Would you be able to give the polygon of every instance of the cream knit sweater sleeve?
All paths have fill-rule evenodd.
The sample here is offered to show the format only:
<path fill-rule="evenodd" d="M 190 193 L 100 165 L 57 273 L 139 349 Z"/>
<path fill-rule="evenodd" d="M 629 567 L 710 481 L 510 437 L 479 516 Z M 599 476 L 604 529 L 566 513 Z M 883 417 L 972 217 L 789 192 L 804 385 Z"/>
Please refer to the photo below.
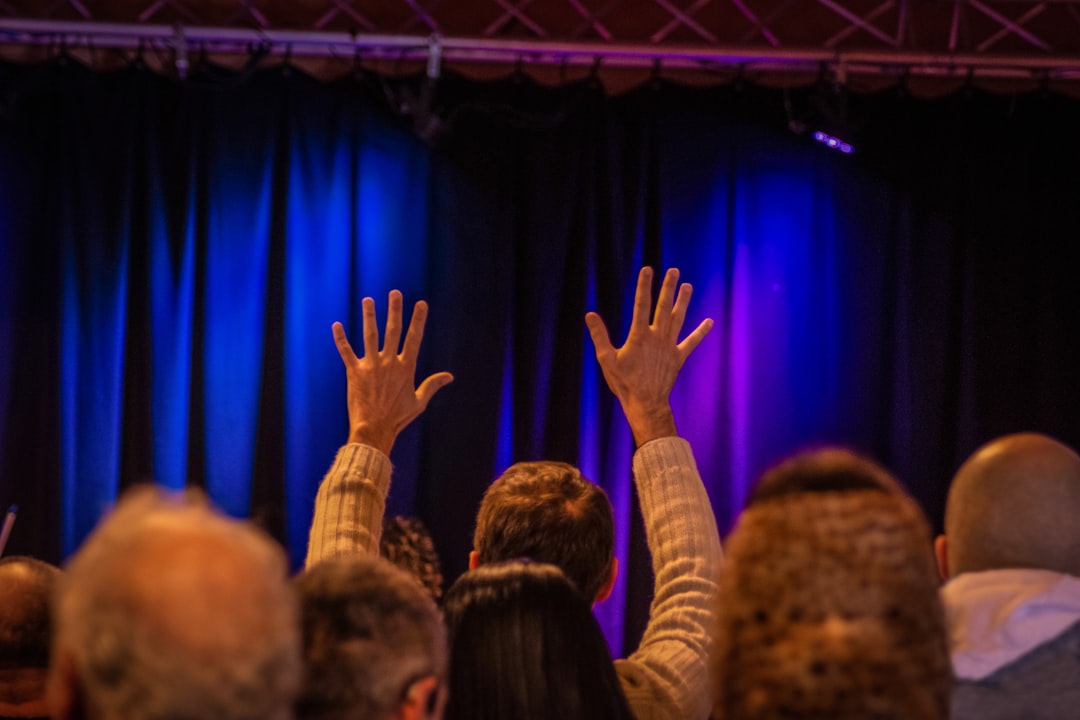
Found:
<path fill-rule="evenodd" d="M 378 554 L 385 503 L 390 484 L 392 466 L 388 456 L 376 449 L 362 444 L 347 444 L 339 450 L 333 464 L 321 483 L 317 493 L 305 567 L 310 567 L 320 561 L 336 557 L 358 554 Z"/>
<path fill-rule="evenodd" d="M 679 437 L 655 439 L 637 450 L 633 465 L 654 573 L 654 595 L 648 623 L 639 647 L 628 659 L 616 661 L 616 668 L 630 706 L 637 720 L 703 720 L 709 716 L 712 706 L 709 659 L 722 552 L 716 522 L 689 444 Z"/>

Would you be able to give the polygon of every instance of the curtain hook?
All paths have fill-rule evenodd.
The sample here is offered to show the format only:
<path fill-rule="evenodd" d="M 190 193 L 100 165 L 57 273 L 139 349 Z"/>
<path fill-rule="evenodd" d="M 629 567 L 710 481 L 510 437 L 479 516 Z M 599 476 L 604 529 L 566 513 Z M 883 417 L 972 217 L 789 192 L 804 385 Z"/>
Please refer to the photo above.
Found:
<path fill-rule="evenodd" d="M 1051 73 L 1049 69 L 1044 69 L 1039 73 L 1038 90 L 1040 98 L 1044 100 L 1050 96 L 1052 92 L 1050 85 Z"/>
<path fill-rule="evenodd" d="M 366 74 L 362 64 L 362 54 L 358 45 L 354 47 L 352 72 L 353 70 L 354 79 L 358 80 L 362 80 Z"/>
<path fill-rule="evenodd" d="M 61 33 L 58 40 L 58 46 L 57 63 L 62 67 L 67 65 L 70 59 L 67 43 L 67 36 Z"/>
<path fill-rule="evenodd" d="M 650 85 L 652 89 L 657 90 L 661 88 L 663 83 L 661 75 L 662 67 L 662 60 L 658 57 L 653 59 L 650 75 Z"/>
<path fill-rule="evenodd" d="M 904 67 L 899 79 L 897 86 L 897 93 L 902 97 L 910 94 L 911 66 L 909 65 Z"/>
<path fill-rule="evenodd" d="M 600 56 L 595 56 L 589 75 L 589 83 L 595 87 L 601 87 L 602 85 L 599 73 L 602 60 Z"/>
<path fill-rule="evenodd" d="M 189 68 L 188 47 L 182 23 L 178 22 L 174 25 L 174 33 L 175 43 L 174 47 L 175 57 L 175 66 L 178 77 L 182 80 L 186 79 Z"/>
<path fill-rule="evenodd" d="M 434 33 L 429 37 L 428 44 L 428 57 L 426 71 L 429 80 L 436 80 L 440 77 L 442 68 L 443 54 L 442 38 L 438 33 Z"/>
<path fill-rule="evenodd" d="M 292 58 L 293 47 L 291 43 L 286 43 L 283 55 L 282 64 L 280 70 L 282 77 L 286 78 L 291 77 L 293 71 Z"/>
<path fill-rule="evenodd" d="M 140 37 L 137 46 L 135 55 L 131 63 L 131 67 L 140 70 L 145 69 L 146 65 L 144 57 L 146 38 L 144 37 Z"/>
<path fill-rule="evenodd" d="M 738 63 L 736 70 L 736 76 L 733 83 L 733 86 L 736 93 L 741 93 L 744 91 L 746 82 L 746 63 Z"/>

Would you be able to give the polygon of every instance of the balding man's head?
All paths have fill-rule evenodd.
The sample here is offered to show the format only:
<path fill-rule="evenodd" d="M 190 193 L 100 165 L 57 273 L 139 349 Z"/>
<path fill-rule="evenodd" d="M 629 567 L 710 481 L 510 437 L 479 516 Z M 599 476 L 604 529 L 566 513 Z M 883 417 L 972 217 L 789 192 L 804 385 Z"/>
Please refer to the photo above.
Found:
<path fill-rule="evenodd" d="M 13 556 L 0 559 L 0 669 L 13 668 L 47 668 L 50 637 L 50 619 L 49 610 L 50 598 L 60 574 L 59 568 L 29 557 Z"/>
<path fill-rule="evenodd" d="M 79 706 L 89 717 L 263 719 L 288 716 L 300 682 L 298 608 L 288 581 L 282 551 L 253 527 L 218 515 L 199 500 L 169 498 L 146 488 L 127 496 L 73 558 L 58 591 L 52 693 L 54 717 L 63 717 Z"/>
<path fill-rule="evenodd" d="M 0 717 L 28 717 L 46 715 L 44 696 L 51 638 L 50 600 L 61 571 L 56 567 L 29 557 L 14 556 L 0 559 Z"/>
<path fill-rule="evenodd" d="M 1080 576 L 1080 461 L 1080 457 L 1069 447 L 1044 435 L 1024 433 L 1001 437 L 980 448 L 964 463 L 953 480 L 948 497 L 945 522 L 947 545 L 939 548 L 939 561 L 947 558 L 946 575 L 953 576 L 967 572 L 1008 568 L 1029 568 L 1050 570 Z"/>

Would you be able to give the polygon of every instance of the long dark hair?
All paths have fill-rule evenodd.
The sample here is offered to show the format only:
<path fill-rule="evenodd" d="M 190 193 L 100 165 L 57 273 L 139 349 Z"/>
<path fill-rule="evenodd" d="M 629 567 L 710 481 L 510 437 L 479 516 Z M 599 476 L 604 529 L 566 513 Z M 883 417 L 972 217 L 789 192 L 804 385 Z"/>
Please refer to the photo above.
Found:
<path fill-rule="evenodd" d="M 520 560 L 483 565 L 462 575 L 447 593 L 444 606 L 451 644 L 450 697 L 445 720 L 630 720 L 631 715 L 604 638 L 587 602 L 556 566 Z"/>

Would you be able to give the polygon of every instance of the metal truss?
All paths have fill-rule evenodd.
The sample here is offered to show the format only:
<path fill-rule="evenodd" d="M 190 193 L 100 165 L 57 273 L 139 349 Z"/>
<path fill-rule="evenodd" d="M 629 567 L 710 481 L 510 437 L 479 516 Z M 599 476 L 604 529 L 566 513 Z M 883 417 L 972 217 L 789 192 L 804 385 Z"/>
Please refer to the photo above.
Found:
<path fill-rule="evenodd" d="M 668 69 L 699 68 L 819 73 L 825 68 L 842 80 L 851 74 L 1020 76 L 1048 79 L 1080 79 L 1080 0 L 595 0 L 138 0 L 0 0 L 0 46 L 56 45 L 130 49 L 150 44 L 177 53 L 195 46 L 218 53 L 246 53 L 254 45 L 282 54 L 415 59 L 438 63 L 555 64 L 656 67 Z"/>

